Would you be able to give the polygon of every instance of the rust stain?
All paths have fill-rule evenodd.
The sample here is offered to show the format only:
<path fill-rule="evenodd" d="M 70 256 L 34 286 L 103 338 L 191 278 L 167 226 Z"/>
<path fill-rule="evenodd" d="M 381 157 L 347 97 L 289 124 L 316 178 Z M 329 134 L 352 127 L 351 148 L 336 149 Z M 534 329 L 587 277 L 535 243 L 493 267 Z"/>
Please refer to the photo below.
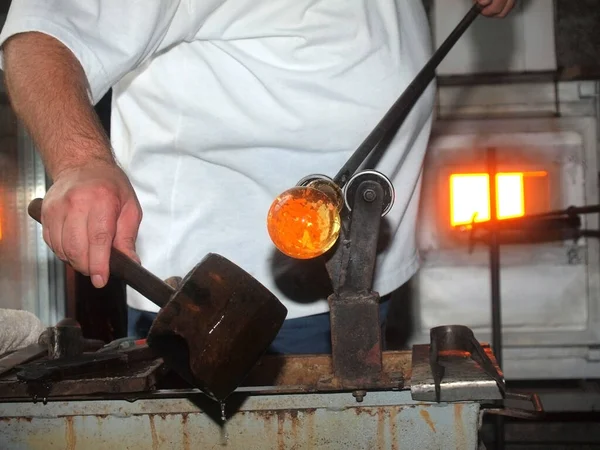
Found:
<path fill-rule="evenodd" d="M 366 414 L 372 417 L 374 417 L 378 416 L 379 412 L 379 408 L 367 407 L 357 407 L 353 408 L 354 411 L 357 416 L 364 414 Z"/>
<path fill-rule="evenodd" d="M 277 411 L 267 410 L 261 411 L 263 410 L 259 411 L 253 411 L 253 414 L 257 415 L 257 416 L 262 418 L 266 421 L 267 421 L 273 418 L 277 415 Z"/>
<path fill-rule="evenodd" d="M 290 432 L 293 447 L 295 448 L 301 440 L 299 437 L 300 421 L 299 417 L 299 413 L 297 410 L 290 412 L 291 422 L 291 434 Z"/>
<path fill-rule="evenodd" d="M 423 419 L 434 433 L 436 432 L 435 426 L 428 411 L 424 409 L 421 409 L 419 413 Z"/>
<path fill-rule="evenodd" d="M 456 450 L 461 450 L 466 448 L 466 438 L 464 426 L 462 418 L 463 408 L 462 404 L 458 403 L 454 405 L 455 437 Z"/>
<path fill-rule="evenodd" d="M 65 432 L 66 450 L 76 450 L 76 438 L 74 426 L 73 421 L 73 417 L 71 416 L 65 418 L 66 428 Z"/>
<path fill-rule="evenodd" d="M 252 370 L 244 382 L 243 386 L 276 386 L 281 387 L 282 393 L 286 391 L 285 387 L 298 386 L 304 386 L 306 391 L 317 389 L 321 391 L 337 390 L 342 386 L 342 382 L 334 373 L 331 355 L 264 355 Z M 410 351 L 395 352 L 391 351 L 383 351 L 382 356 L 383 372 L 380 378 L 374 380 L 367 378 L 363 380 L 365 385 L 372 387 L 396 388 L 407 384 L 405 380 L 409 379 L 412 356 Z M 379 364 L 379 352 L 374 350 L 370 356 L 378 359 L 372 361 Z"/>
<path fill-rule="evenodd" d="M 397 408 L 393 407 L 389 409 L 390 419 L 390 424 L 391 446 L 391 450 L 399 450 L 399 445 L 397 427 L 397 413 L 402 409 L 399 407 Z"/>
<path fill-rule="evenodd" d="M 159 448 L 158 436 L 157 433 L 154 421 L 154 416 L 152 415 L 148 415 L 149 419 L 149 423 L 151 432 L 152 448 L 154 450 L 158 450 Z"/>
<path fill-rule="evenodd" d="M 186 450 L 190 450 L 190 440 L 189 431 L 187 426 L 188 414 L 183 412 L 181 421 L 182 423 L 182 431 L 183 449 Z"/>
<path fill-rule="evenodd" d="M 30 422 L 32 421 L 32 417 L 0 417 L 0 422 L 4 422 L 9 423 L 12 421 L 16 420 L 18 422 Z"/>
<path fill-rule="evenodd" d="M 100 417 L 96 416 L 95 418 L 96 420 L 98 432 L 98 435 L 102 435 L 103 433 L 103 419 Z"/>
<path fill-rule="evenodd" d="M 471 357 L 471 353 L 467 351 L 455 350 L 441 350 L 437 353 L 442 357 L 456 357 L 467 358 Z"/>
<path fill-rule="evenodd" d="M 307 445 L 308 449 L 319 448 L 319 445 L 315 441 L 317 436 L 315 431 L 316 429 L 315 425 L 316 409 L 311 409 L 309 410 L 305 410 L 306 415 L 305 424 L 305 428 L 306 432 L 305 439 L 308 440 Z"/>
<path fill-rule="evenodd" d="M 385 424 L 386 416 L 384 411 L 382 408 L 378 408 L 377 411 L 377 437 L 376 435 L 377 446 L 376 448 L 382 450 L 386 448 L 385 429 Z"/>
<path fill-rule="evenodd" d="M 285 411 L 276 411 L 277 419 L 277 434 L 278 450 L 285 450 L 285 432 L 284 428 L 285 422 Z"/>
<path fill-rule="evenodd" d="M 367 352 L 365 362 L 370 366 L 382 366 L 382 358 L 381 347 L 379 342 L 378 342 Z"/>

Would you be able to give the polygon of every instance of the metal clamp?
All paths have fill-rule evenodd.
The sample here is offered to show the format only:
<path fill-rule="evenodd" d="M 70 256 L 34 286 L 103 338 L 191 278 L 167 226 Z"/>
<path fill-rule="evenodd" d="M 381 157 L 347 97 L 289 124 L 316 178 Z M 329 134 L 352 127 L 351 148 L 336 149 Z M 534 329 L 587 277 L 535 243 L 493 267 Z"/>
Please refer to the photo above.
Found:
<path fill-rule="evenodd" d="M 386 187 L 379 176 L 347 184 L 356 188 L 352 190 L 354 208 L 345 224 L 348 231 L 344 232 L 341 244 L 338 248 L 337 255 L 329 263 L 334 293 L 329 296 L 333 369 L 335 376 L 341 380 L 342 386 L 346 389 L 360 390 L 380 379 L 382 371 L 382 343 L 379 316 L 379 294 L 372 289 L 381 219 L 381 213 L 384 209 Z M 357 395 L 357 400 L 363 396 Z"/>
<path fill-rule="evenodd" d="M 470 328 L 460 325 L 434 327 L 430 331 L 431 345 L 413 345 L 411 392 L 413 400 L 437 402 L 519 400 L 531 402 L 534 409 L 530 410 L 515 408 L 493 406 L 482 406 L 485 413 L 525 419 L 539 418 L 543 411 L 542 403 L 536 394 L 522 394 L 507 391 L 504 378 L 489 346 L 478 342 Z"/>
<path fill-rule="evenodd" d="M 445 367 L 441 362 L 441 355 L 450 352 L 461 352 L 463 357 L 468 355 L 472 360 L 476 362 L 485 373 L 488 376 L 496 382 L 500 390 L 501 394 L 505 394 L 504 380 L 500 371 L 499 367 L 495 366 L 490 358 L 476 339 L 471 329 L 462 325 L 433 327 L 430 331 L 430 344 L 429 359 L 435 385 L 436 401 L 440 403 L 441 395 L 441 383 L 445 373 Z"/>
<path fill-rule="evenodd" d="M 539 419 L 544 413 L 542 401 L 536 393 L 527 393 L 505 392 L 505 400 L 511 400 L 526 401 L 531 403 L 534 409 L 532 410 L 527 410 L 518 408 L 498 407 L 487 407 L 482 404 L 482 412 L 489 414 L 498 415 L 528 420 Z"/>
<path fill-rule="evenodd" d="M 431 341 L 430 345 L 413 345 L 411 390 L 413 400 L 436 402 L 483 401 L 502 400 L 504 393 L 504 382 L 499 369 L 494 359 L 489 345 L 482 345 L 476 341 L 472 332 L 468 327 L 457 325 L 452 325 L 434 328 L 430 330 Z"/>

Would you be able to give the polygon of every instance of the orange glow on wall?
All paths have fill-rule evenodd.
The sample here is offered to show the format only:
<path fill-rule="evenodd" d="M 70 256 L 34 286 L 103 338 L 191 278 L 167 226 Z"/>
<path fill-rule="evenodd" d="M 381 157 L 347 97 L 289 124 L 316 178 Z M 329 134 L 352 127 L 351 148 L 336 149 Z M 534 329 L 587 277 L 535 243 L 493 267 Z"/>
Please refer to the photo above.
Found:
<path fill-rule="evenodd" d="M 450 176 L 450 222 L 452 226 L 464 225 L 474 222 L 482 222 L 490 220 L 489 187 L 489 175 L 485 173 L 455 174 Z M 524 216 L 526 212 L 525 203 L 525 189 L 527 185 L 526 180 L 531 177 L 546 177 L 548 172 L 540 171 L 538 172 L 509 172 L 496 174 L 496 204 L 498 219 L 504 219 Z"/>

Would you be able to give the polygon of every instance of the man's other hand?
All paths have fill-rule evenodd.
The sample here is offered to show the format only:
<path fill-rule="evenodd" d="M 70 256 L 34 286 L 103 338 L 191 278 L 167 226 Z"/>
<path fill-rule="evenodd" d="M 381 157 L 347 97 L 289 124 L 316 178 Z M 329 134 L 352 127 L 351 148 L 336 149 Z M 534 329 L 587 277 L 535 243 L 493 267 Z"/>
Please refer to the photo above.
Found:
<path fill-rule="evenodd" d="M 483 7 L 482 14 L 489 17 L 496 17 L 501 18 L 506 16 L 513 8 L 517 0 L 475 0 Z"/>
<path fill-rule="evenodd" d="M 59 173 L 44 199 L 42 213 L 43 236 L 45 241 L 60 259 L 69 263 L 78 271 L 91 277 L 92 284 L 97 288 L 105 286 L 108 280 L 110 251 L 113 245 L 133 259 L 140 262 L 135 250 L 135 243 L 142 216 L 141 208 L 131 185 L 123 171 L 116 165 L 104 162 L 96 162 L 81 167 L 68 169 Z"/>

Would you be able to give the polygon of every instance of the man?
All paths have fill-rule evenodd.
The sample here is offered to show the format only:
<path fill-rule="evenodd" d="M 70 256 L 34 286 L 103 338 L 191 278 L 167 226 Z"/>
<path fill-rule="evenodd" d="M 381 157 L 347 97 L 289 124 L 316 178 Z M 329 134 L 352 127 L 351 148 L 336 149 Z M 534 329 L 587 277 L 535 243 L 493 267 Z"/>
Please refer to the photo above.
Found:
<path fill-rule="evenodd" d="M 237 0 L 14 0 L 0 38 L 7 87 L 14 108 L 33 136 L 53 183 L 45 198 L 42 214 L 44 240 L 60 258 L 90 277 L 96 288 L 106 285 L 111 244 L 161 277 L 187 273 L 207 252 L 217 252 L 243 267 L 275 293 L 289 308 L 288 320 L 274 348 L 286 352 L 327 352 L 329 343 L 326 292 L 302 292 L 302 288 L 315 283 L 303 265 L 280 256 L 268 238 L 265 219 L 273 198 L 312 172 L 334 175 L 426 62 L 431 52 L 428 26 L 421 0 L 285 0 L 273 1 Z M 386 218 L 390 241 L 380 255 L 374 289 L 385 296 L 412 277 L 418 265 L 414 233 L 418 202 L 421 166 L 430 130 L 434 92 L 432 86 L 421 98 L 376 168 L 391 178 L 397 191 L 396 205 Z M 132 327 L 151 318 L 157 307 L 130 289 L 127 296 Z M 106 137 L 91 106 L 113 87 L 111 142 Z M 515 0 L 481 0 L 486 15 L 506 16 Z"/>

